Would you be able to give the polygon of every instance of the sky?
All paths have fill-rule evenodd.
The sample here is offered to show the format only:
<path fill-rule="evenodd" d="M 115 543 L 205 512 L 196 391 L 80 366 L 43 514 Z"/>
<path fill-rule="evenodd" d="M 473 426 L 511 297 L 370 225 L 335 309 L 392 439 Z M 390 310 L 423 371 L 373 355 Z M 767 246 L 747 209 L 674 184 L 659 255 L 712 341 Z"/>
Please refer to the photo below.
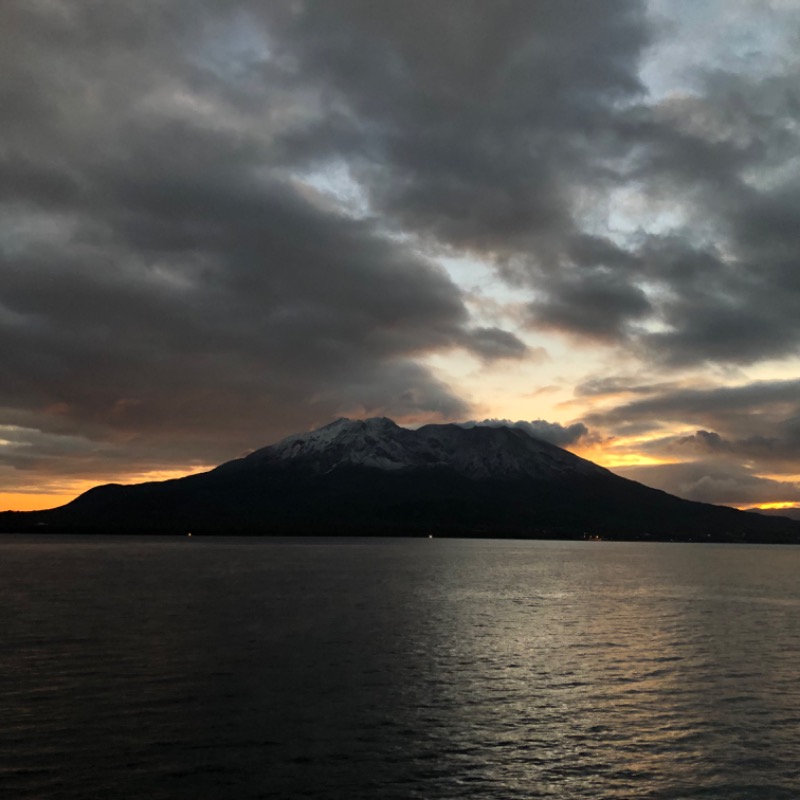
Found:
<path fill-rule="evenodd" d="M 436 0 L 337 0 L 266 2 L 251 0 L 3 0 L 0 20 L 0 510 L 55 507 L 97 483 L 153 480 L 199 471 L 339 417 L 389 416 L 402 424 L 492 419 L 526 421 L 543 437 L 629 477 L 690 499 L 742 507 L 800 504 L 800 0 Z"/>

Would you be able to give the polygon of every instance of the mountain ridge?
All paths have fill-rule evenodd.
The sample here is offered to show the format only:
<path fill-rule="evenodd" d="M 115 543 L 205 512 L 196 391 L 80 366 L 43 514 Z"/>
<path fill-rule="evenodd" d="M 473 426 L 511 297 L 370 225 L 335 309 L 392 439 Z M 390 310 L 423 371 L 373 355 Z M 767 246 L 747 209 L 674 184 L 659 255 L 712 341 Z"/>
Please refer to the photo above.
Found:
<path fill-rule="evenodd" d="M 229 533 L 281 535 L 432 535 L 541 538 L 593 538 L 800 542 L 800 523 L 684 500 L 624 478 L 513 426 L 425 425 L 413 431 L 384 418 L 353 420 L 342 418 L 315 430 L 290 436 L 207 472 L 166 481 L 129 485 L 110 484 L 93 488 L 61 507 L 41 512 L 0 513 L 0 529 L 74 532 Z"/>
<path fill-rule="evenodd" d="M 345 464 L 390 470 L 429 468 L 436 466 L 449 467 L 468 477 L 479 478 L 506 476 L 543 476 L 571 470 L 584 473 L 609 472 L 601 467 L 531 435 L 521 429 L 504 426 L 493 428 L 478 426 L 466 428 L 455 423 L 423 425 L 415 430 L 402 427 L 385 417 L 360 420 L 341 418 L 311 432 L 291 435 L 272 445 L 260 449 L 243 458 L 244 462 L 267 462 L 276 460 L 315 459 L 331 468 Z"/>

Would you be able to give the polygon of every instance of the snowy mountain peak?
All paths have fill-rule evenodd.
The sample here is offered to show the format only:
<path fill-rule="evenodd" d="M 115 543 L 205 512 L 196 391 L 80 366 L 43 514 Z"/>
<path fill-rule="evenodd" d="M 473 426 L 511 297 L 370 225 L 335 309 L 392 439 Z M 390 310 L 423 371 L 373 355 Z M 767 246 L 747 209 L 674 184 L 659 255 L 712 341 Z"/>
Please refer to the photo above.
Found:
<path fill-rule="evenodd" d="M 391 471 L 419 469 L 446 468 L 473 479 L 503 478 L 546 478 L 607 473 L 603 468 L 548 443 L 535 438 L 523 429 L 500 426 L 465 428 L 456 424 L 426 425 L 415 431 L 401 427 L 388 418 L 382 417 L 362 420 L 340 419 L 310 432 L 292 435 L 271 446 L 258 450 L 243 461 L 254 465 L 275 462 L 300 464 L 318 473 L 325 473 L 344 466 L 361 467 Z"/>
<path fill-rule="evenodd" d="M 381 431 L 386 431 L 399 428 L 400 426 L 390 419 L 385 417 L 376 417 L 364 419 L 352 419 L 341 417 L 330 423 L 307 434 L 299 434 L 296 436 L 308 436 L 320 433 L 324 431 L 328 431 L 332 433 L 339 433 L 346 430 Z"/>
<path fill-rule="evenodd" d="M 252 456 L 284 460 L 313 460 L 317 471 L 327 471 L 341 465 L 355 465 L 386 469 L 399 469 L 409 466 L 404 448 L 399 440 L 411 433 L 387 418 L 372 418 L 364 420 L 353 420 L 341 418 L 325 426 L 307 433 L 292 435 L 272 446 L 256 453 Z"/>

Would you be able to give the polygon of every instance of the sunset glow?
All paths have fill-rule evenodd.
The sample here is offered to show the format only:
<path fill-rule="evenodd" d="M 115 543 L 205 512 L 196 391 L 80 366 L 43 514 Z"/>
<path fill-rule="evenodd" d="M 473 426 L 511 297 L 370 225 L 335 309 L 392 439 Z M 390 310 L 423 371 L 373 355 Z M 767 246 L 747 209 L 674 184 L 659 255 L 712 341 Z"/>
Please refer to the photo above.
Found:
<path fill-rule="evenodd" d="M 61 481 L 54 485 L 41 484 L 44 491 L 38 490 L 11 492 L 0 492 L 0 510 L 26 511 L 53 508 L 67 503 L 84 492 L 102 483 L 141 483 L 174 479 L 212 469 L 212 465 L 205 466 L 191 465 L 184 468 L 127 473 L 95 479 L 86 479 L 71 481 Z"/>

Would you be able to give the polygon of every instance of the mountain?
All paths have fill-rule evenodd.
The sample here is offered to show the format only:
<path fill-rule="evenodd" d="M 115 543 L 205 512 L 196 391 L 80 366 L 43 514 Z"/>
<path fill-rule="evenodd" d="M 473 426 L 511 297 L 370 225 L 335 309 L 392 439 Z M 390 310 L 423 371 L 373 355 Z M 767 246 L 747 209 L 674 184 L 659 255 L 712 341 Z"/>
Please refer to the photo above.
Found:
<path fill-rule="evenodd" d="M 427 424 L 417 430 L 404 429 L 385 417 L 365 420 L 340 419 L 313 432 L 294 435 L 205 473 L 167 481 L 126 486 L 113 484 L 93 488 L 66 505 L 50 511 L 0 514 L 0 529 L 49 531 L 259 533 L 264 534 L 509 536 L 539 538 L 586 537 L 720 541 L 800 541 L 800 523 L 680 499 L 633 482 L 516 428 Z"/>
<path fill-rule="evenodd" d="M 789 508 L 772 508 L 768 509 L 756 508 L 746 509 L 750 513 L 755 513 L 763 515 L 780 517 L 800 521 L 800 507 L 791 507 Z"/>
<path fill-rule="evenodd" d="M 222 469 L 248 469 L 283 463 L 301 464 L 318 475 L 348 466 L 391 471 L 445 469 L 474 480 L 530 478 L 553 479 L 560 476 L 609 474 L 607 470 L 555 446 L 534 438 L 522 430 L 507 427 L 466 429 L 458 425 L 427 425 L 417 430 L 404 429 L 385 417 L 365 420 L 340 419 L 311 433 L 293 435 L 273 445 L 257 451 L 242 460 L 223 465 Z"/>

